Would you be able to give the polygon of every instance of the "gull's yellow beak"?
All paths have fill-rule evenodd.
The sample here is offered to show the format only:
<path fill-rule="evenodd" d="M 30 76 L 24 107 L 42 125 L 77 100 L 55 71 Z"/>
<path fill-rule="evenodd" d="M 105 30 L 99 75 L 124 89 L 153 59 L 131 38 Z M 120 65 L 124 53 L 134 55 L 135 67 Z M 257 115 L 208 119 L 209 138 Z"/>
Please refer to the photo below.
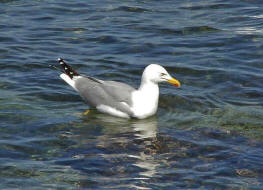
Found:
<path fill-rule="evenodd" d="M 177 87 L 180 87 L 181 86 L 180 82 L 176 79 L 174 78 L 172 78 L 166 81 L 171 84 L 172 84 Z"/>

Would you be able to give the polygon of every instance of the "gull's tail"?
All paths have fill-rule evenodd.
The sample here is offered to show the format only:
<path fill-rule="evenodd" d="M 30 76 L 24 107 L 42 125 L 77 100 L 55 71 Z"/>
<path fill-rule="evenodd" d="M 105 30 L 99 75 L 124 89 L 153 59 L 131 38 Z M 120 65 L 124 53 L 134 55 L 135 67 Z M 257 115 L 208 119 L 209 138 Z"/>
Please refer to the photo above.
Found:
<path fill-rule="evenodd" d="M 59 63 L 62 67 L 62 72 L 64 73 L 60 74 L 60 77 L 71 86 L 77 91 L 78 91 L 75 86 L 75 81 L 73 77 L 75 76 L 79 76 L 79 75 L 76 71 L 72 69 L 72 67 L 67 64 L 63 59 L 59 58 L 58 61 Z"/>
<path fill-rule="evenodd" d="M 58 61 L 62 68 L 62 70 L 66 75 L 70 77 L 71 80 L 74 76 L 79 76 L 79 75 L 74 69 L 73 70 L 71 66 L 66 63 L 63 59 L 59 58 L 58 57 Z"/>

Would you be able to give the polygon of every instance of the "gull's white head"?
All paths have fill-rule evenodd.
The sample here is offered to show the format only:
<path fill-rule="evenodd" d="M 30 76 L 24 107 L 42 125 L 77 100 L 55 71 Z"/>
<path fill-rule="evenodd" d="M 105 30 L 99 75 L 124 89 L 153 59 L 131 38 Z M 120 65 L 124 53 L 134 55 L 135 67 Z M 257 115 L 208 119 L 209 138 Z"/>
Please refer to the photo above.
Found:
<path fill-rule="evenodd" d="M 180 87 L 180 82 L 174 78 L 170 76 L 170 74 L 161 66 L 157 64 L 149 64 L 145 69 L 142 76 L 142 80 L 146 82 L 154 82 L 152 83 L 166 82 L 170 83 L 178 87 Z"/>

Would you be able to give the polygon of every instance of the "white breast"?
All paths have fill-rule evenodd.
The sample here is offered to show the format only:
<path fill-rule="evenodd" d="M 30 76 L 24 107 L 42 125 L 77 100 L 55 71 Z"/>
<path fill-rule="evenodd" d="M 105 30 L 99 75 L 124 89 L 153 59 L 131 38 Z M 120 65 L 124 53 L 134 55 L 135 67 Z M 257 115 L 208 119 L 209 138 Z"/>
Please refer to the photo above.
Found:
<path fill-rule="evenodd" d="M 157 110 L 158 105 L 159 93 L 159 89 L 157 85 L 155 86 L 150 88 L 138 90 L 133 92 L 132 95 L 132 101 L 133 103 L 132 108 L 131 108 L 134 114 L 134 117 L 141 119 L 148 117 L 155 114 Z"/>

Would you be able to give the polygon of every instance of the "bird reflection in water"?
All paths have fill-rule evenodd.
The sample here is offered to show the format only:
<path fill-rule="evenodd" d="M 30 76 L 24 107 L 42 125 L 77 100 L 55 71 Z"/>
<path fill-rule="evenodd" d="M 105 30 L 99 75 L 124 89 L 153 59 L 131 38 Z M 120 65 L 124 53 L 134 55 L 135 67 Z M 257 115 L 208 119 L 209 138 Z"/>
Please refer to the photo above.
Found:
<path fill-rule="evenodd" d="M 80 152 L 75 152 L 75 158 L 81 158 L 88 159 L 92 157 L 101 157 L 108 162 L 122 162 L 117 165 L 122 165 L 122 169 L 118 166 L 108 169 L 115 173 L 120 173 L 121 171 L 123 176 L 128 175 L 130 168 L 138 172 L 133 179 L 140 180 L 148 180 L 156 174 L 159 165 L 165 161 L 163 160 L 157 159 L 156 155 L 168 151 L 168 147 L 160 135 L 157 130 L 158 124 L 156 117 L 152 117 L 142 120 L 130 120 L 108 116 L 103 114 L 95 113 L 83 118 L 82 122 L 77 124 L 79 126 L 74 129 L 82 130 L 77 132 L 71 131 L 77 135 L 72 135 L 76 138 L 76 142 L 82 146 L 76 150 Z M 86 153 L 90 151 L 88 150 L 79 151 L 84 148 L 88 149 L 90 143 L 94 144 L 98 150 L 102 150 L 99 154 L 95 153 Z M 99 134 L 94 136 L 94 131 L 99 131 Z M 90 137 L 92 133 L 94 137 Z"/>

